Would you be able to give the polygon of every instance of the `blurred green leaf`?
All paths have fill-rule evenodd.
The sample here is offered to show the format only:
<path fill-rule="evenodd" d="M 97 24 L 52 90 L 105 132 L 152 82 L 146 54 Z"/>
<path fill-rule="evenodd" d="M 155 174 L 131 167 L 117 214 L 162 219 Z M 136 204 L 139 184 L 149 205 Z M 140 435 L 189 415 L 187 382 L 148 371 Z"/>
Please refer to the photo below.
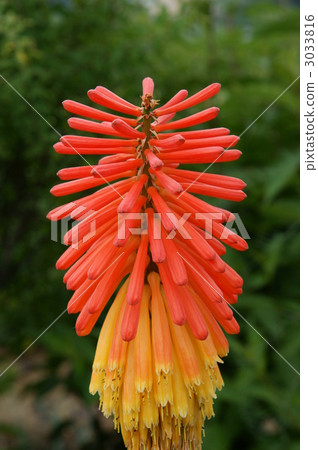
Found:
<path fill-rule="evenodd" d="M 295 153 L 288 153 L 282 154 L 278 161 L 272 166 L 267 167 L 264 174 L 264 201 L 268 203 L 272 201 L 289 183 L 296 171 L 299 166 L 299 156 L 296 151 Z"/>

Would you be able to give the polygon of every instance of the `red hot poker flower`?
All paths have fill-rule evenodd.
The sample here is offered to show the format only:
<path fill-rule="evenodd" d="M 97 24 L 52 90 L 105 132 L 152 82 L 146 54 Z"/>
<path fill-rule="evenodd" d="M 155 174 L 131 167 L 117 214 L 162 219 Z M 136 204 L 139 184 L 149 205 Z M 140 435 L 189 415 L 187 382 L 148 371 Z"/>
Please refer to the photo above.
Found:
<path fill-rule="evenodd" d="M 99 106 L 109 108 L 112 112 L 67 100 L 63 104 L 65 109 L 79 117 L 71 117 L 68 121 L 71 128 L 99 135 L 64 135 L 54 147 L 59 154 L 102 155 L 97 164 L 60 169 L 57 176 L 64 181 L 50 190 L 56 197 L 94 188 L 100 188 L 78 199 L 56 208 L 47 217 L 55 221 L 69 217 L 77 221 L 63 239 L 68 247 L 57 263 L 57 269 L 66 270 L 64 281 L 74 293 L 68 304 L 68 313 L 79 313 L 76 323 L 76 332 L 82 337 L 90 332 L 112 297 L 117 292 L 104 321 L 99 338 L 94 361 L 90 393 L 99 392 L 101 409 L 106 416 L 113 415 L 116 429 L 121 430 L 125 444 L 129 449 L 152 448 L 201 448 L 201 431 L 205 418 L 212 416 L 215 393 L 223 384 L 218 364 L 228 352 L 228 343 L 222 330 L 230 334 L 240 332 L 230 306 L 242 292 L 243 279 L 220 258 L 226 251 L 225 244 L 239 250 L 246 250 L 248 244 L 224 225 L 235 216 L 230 212 L 209 204 L 193 195 L 198 194 L 235 201 L 243 201 L 245 182 L 233 177 L 189 170 L 179 164 L 218 163 L 237 160 L 242 152 L 233 148 L 240 138 L 230 135 L 227 128 L 208 128 L 200 130 L 182 130 L 208 121 L 218 116 L 219 108 L 212 107 L 182 119 L 175 119 L 175 115 L 216 95 L 220 89 L 220 84 L 214 83 L 189 98 L 186 90 L 181 90 L 164 105 L 159 107 L 153 97 L 154 83 L 150 77 L 143 80 L 142 104 L 139 108 L 100 85 L 87 93 L 89 98 Z"/>

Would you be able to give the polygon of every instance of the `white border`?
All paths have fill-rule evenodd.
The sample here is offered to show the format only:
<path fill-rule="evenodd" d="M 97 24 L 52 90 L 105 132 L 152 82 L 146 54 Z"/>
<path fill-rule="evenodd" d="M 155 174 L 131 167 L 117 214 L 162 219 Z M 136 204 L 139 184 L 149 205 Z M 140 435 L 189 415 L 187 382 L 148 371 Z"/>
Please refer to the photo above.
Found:
<path fill-rule="evenodd" d="M 318 0 L 301 0 L 300 19 L 300 83 L 301 87 L 300 94 L 301 111 L 300 116 L 300 170 L 301 192 L 301 269 L 300 273 L 301 287 L 301 390 L 302 397 L 301 406 L 301 449 L 309 449 L 318 448 L 317 417 L 317 411 L 316 407 L 318 398 L 317 385 L 316 353 L 315 349 L 317 340 L 318 320 L 318 298 L 317 291 L 318 269 L 317 253 L 318 247 L 317 242 L 316 229 L 318 222 L 318 161 L 317 136 L 318 120 L 317 116 L 318 110 L 317 85 L 318 81 L 317 73 L 318 57 Z M 306 128 L 307 124 L 305 116 L 307 109 L 306 99 L 307 98 L 307 81 L 315 81 L 315 165 L 317 170 L 307 170 L 306 163 Z M 306 15 L 314 15 L 314 41 L 315 50 L 314 67 L 305 66 L 305 22 Z M 310 79 L 310 70 L 312 74 Z"/>

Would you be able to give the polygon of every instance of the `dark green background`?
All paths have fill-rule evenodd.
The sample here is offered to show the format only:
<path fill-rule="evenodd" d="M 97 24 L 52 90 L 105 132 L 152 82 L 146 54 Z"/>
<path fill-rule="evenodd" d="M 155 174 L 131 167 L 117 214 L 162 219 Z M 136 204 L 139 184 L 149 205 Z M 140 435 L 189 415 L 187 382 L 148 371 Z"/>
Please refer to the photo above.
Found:
<path fill-rule="evenodd" d="M 298 44 L 299 12 L 297 4 L 286 1 L 176 1 L 177 13 L 172 13 L 152 2 L 129 0 L 115 1 L 81 0 L 21 1 L 0 0 L 0 72 L 54 128 L 63 134 L 70 133 L 66 121 L 68 115 L 60 104 L 66 98 L 87 102 L 86 91 L 100 83 L 138 105 L 142 78 L 150 75 L 156 83 L 155 96 L 164 102 L 182 87 L 192 94 L 213 82 L 222 82 L 221 94 L 206 104 L 219 106 L 222 110 L 212 126 L 225 126 L 239 136 L 298 76 Z M 239 214 L 251 237 L 248 253 L 228 252 L 226 258 L 245 280 L 245 289 L 235 308 L 298 370 L 299 263 L 298 86 L 297 82 L 243 135 L 239 147 L 244 154 L 238 162 L 214 165 L 211 170 L 242 178 L 247 184 L 244 203 L 218 202 Z M 50 224 L 45 217 L 47 212 L 62 202 L 49 194 L 50 187 L 57 182 L 56 171 L 63 167 L 82 163 L 80 159 L 56 154 L 52 148 L 59 136 L 0 78 L 1 252 L 1 294 L 0 345 L 1 367 L 3 371 L 64 309 L 70 296 L 62 283 L 62 273 L 55 270 L 55 261 L 64 249 L 63 244 L 50 241 Z M 101 449 L 122 448 L 121 441 L 97 410 L 98 400 L 88 394 L 90 370 L 98 333 L 97 329 L 87 338 L 77 338 L 74 329 L 75 317 L 64 314 L 0 379 L 0 448 Z M 240 317 L 241 334 L 230 337 L 230 353 L 221 369 L 226 383 L 215 404 L 216 417 L 207 423 L 204 449 L 293 450 L 298 448 L 298 375 Z"/>

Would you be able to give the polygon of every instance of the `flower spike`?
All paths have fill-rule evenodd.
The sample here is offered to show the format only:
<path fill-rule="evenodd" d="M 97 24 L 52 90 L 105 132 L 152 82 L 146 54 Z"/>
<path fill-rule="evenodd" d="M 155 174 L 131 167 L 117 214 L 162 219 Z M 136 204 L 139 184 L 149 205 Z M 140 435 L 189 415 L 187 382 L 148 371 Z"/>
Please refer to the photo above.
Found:
<path fill-rule="evenodd" d="M 78 314 L 75 328 L 79 337 L 89 334 L 101 315 L 105 316 L 98 340 L 89 390 L 100 397 L 100 409 L 106 417 L 113 415 L 115 428 L 121 431 L 125 445 L 129 450 L 154 449 L 201 449 L 204 421 L 213 415 L 213 402 L 223 385 L 219 365 L 230 349 L 224 333 L 234 334 L 240 331 L 231 308 L 243 290 L 243 281 L 239 274 L 222 259 L 228 245 L 242 252 L 247 249 L 247 242 L 225 225 L 235 217 L 231 212 L 202 201 L 196 194 L 240 202 L 245 198 L 245 183 L 237 178 L 208 171 L 196 172 L 180 165 L 235 161 L 242 153 L 234 148 L 240 139 L 225 128 L 208 128 L 192 131 L 190 127 L 208 122 L 218 116 L 219 108 L 213 107 L 178 119 L 178 113 L 212 98 L 219 92 L 221 85 L 215 82 L 190 97 L 183 88 L 161 107 L 154 97 L 154 81 L 147 76 L 142 83 L 141 106 L 136 106 L 101 85 L 87 92 L 89 99 L 101 107 L 88 106 L 69 99 L 63 102 L 64 109 L 75 115 L 67 120 L 72 129 L 83 131 L 84 135 L 65 135 L 53 147 L 58 154 L 98 155 L 93 165 L 63 168 L 56 173 L 62 181 L 50 190 L 57 197 L 89 190 L 86 195 L 53 209 L 47 216 L 51 220 L 71 219 L 76 221 L 63 238 L 68 247 L 55 264 L 58 270 L 66 270 L 63 280 L 69 290 L 74 291 L 67 307 L 69 314 Z M 110 302 L 110 307 L 107 314 L 104 309 Z"/>

